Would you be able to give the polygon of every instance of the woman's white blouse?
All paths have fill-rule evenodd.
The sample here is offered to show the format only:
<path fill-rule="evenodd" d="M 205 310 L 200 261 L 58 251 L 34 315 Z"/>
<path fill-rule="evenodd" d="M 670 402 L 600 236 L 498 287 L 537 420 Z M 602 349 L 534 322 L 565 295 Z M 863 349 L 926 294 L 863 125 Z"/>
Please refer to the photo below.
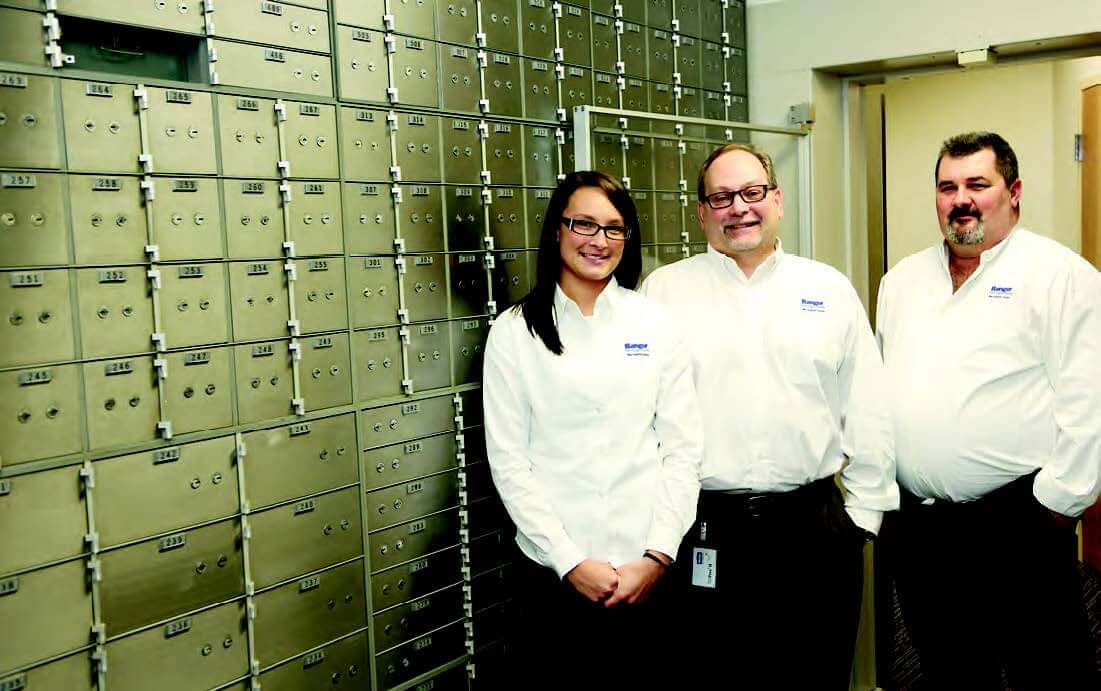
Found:
<path fill-rule="evenodd" d="M 590 318 L 582 315 L 577 305 L 557 287 L 554 307 L 564 352 L 557 357 L 529 332 L 521 314 L 511 308 L 497 318 L 489 334 L 485 358 L 483 395 L 488 456 L 494 483 L 518 531 L 517 543 L 527 556 L 563 576 L 587 557 L 617 565 L 639 558 L 645 549 L 654 549 L 674 557 L 681 539 L 694 519 L 699 483 L 702 431 L 689 358 L 683 343 L 683 332 L 666 310 L 639 294 L 619 287 L 613 279 L 600 295 Z"/>

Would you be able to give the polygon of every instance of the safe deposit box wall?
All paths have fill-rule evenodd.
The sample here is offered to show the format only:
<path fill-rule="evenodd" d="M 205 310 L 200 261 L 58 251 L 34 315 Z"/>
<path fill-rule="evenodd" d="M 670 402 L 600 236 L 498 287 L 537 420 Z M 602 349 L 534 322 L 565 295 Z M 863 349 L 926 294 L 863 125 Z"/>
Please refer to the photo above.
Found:
<path fill-rule="evenodd" d="M 542 212 L 559 173 L 572 168 L 571 108 L 586 105 L 745 121 L 744 6 L 734 1 L 386 0 L 0 0 L 0 606 L 0 689 L 449 689 L 496 687 L 509 629 L 512 535 L 486 469 L 478 387 L 482 346 L 491 319 L 529 288 Z M 677 260 L 703 242 L 685 218 L 695 167 L 707 149 L 675 127 L 665 139 L 627 136 L 600 143 L 600 166 L 630 177 L 641 211 L 648 266 Z"/>

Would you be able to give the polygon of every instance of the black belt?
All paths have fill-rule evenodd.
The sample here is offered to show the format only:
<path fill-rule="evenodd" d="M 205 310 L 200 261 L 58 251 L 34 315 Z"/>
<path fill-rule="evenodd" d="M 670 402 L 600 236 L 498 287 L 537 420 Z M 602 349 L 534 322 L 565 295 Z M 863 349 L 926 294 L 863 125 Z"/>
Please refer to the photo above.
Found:
<path fill-rule="evenodd" d="M 773 517 L 807 513 L 820 508 L 839 490 L 832 475 L 830 475 L 792 490 L 781 492 L 733 492 L 725 490 L 702 490 L 701 495 L 701 505 L 705 505 L 724 512 L 728 512 L 751 518 L 766 519 Z"/>

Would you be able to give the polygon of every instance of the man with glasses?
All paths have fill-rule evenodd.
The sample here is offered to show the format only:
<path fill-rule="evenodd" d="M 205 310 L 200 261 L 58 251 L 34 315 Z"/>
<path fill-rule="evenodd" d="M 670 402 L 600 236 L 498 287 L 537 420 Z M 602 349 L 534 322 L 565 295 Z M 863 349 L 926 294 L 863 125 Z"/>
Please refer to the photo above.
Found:
<path fill-rule="evenodd" d="M 935 168 L 935 204 L 943 241 L 900 261 L 881 281 L 876 324 L 890 388 L 903 508 L 889 519 L 888 548 L 903 612 L 930 689 L 1001 689 L 1003 668 L 1013 689 L 1097 690 L 1101 685 L 1085 616 L 1077 560 L 1076 518 L 1097 500 L 1101 484 L 1101 280 L 1096 270 L 1074 252 L 1019 225 L 1022 188 L 1015 152 L 1001 136 L 985 131 L 956 135 L 942 144 Z"/>
<path fill-rule="evenodd" d="M 864 543 L 878 531 L 883 512 L 896 508 L 898 499 L 880 357 L 863 307 L 847 278 L 827 265 L 784 253 L 777 236 L 784 202 L 768 155 L 743 144 L 729 144 L 713 152 L 699 171 L 697 214 L 709 244 L 707 252 L 656 270 L 643 285 L 645 294 L 670 307 L 685 320 L 703 418 L 705 447 L 698 519 L 686 536 L 676 563 L 685 573 L 685 629 L 698 680 L 738 688 L 848 689 L 861 603 Z"/>

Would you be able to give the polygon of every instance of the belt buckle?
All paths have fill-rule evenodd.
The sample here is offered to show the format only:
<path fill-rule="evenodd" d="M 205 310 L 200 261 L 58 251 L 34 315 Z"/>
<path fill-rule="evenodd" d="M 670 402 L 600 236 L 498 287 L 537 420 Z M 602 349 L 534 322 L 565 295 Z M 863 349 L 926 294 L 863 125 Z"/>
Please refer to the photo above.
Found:
<path fill-rule="evenodd" d="M 759 519 L 764 517 L 770 500 L 769 496 L 762 494 L 753 494 L 745 498 L 745 504 L 746 512 L 750 517 Z"/>

